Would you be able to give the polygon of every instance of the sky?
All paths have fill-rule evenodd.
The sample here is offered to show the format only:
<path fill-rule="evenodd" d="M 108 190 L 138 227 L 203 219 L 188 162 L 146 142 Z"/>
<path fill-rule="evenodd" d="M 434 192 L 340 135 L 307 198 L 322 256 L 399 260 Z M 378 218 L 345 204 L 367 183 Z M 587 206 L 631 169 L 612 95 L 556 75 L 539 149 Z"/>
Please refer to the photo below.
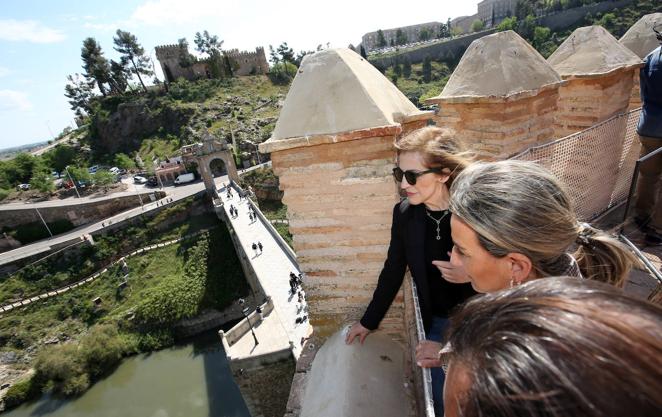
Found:
<path fill-rule="evenodd" d="M 479 0 L 393 1 L 355 0 L 309 1 L 289 0 L 270 1 L 266 0 L 158 0 L 136 1 L 122 0 L 90 1 L 50 0 L 0 0 L 0 149 L 49 140 L 68 126 L 74 127 L 73 114 L 63 93 L 67 75 L 82 72 L 80 54 L 82 42 L 86 37 L 93 37 L 100 43 L 106 58 L 118 60 L 118 55 L 113 49 L 113 37 L 117 28 L 133 33 L 158 67 L 153 46 L 176 43 L 179 38 L 185 37 L 193 49 L 193 38 L 196 32 L 206 30 L 224 41 L 223 48 L 254 51 L 256 46 L 263 46 L 268 55 L 268 45 L 276 46 L 285 41 L 296 51 L 313 50 L 320 44 L 341 47 L 360 44 L 362 34 L 373 31 L 433 21 L 445 22 L 449 18 L 474 14 Z M 156 75 L 163 79 L 159 69 Z"/>

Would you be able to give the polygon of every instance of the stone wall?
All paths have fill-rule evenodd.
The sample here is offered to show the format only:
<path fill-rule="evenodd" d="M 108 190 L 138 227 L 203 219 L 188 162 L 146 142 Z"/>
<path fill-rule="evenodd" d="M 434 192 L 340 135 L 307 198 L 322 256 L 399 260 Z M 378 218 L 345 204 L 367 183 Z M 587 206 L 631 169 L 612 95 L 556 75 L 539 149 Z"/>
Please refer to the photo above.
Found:
<path fill-rule="evenodd" d="M 405 56 L 409 59 L 411 63 L 420 63 L 428 56 L 434 60 L 459 59 L 467 48 L 474 40 L 490 34 L 495 33 L 495 29 L 488 30 L 457 37 L 449 40 L 436 43 L 411 49 L 405 49 L 401 50 L 395 55 L 383 57 L 371 57 L 369 60 L 373 65 L 387 67 L 401 61 Z"/>
<path fill-rule="evenodd" d="M 258 74 L 265 74 L 269 72 L 269 67 L 263 47 L 257 47 L 254 53 L 245 51 L 240 52 L 236 49 L 224 52 L 231 58 L 235 60 L 240 67 L 234 71 L 234 74 L 240 76 Z"/>
<path fill-rule="evenodd" d="M 289 357 L 272 363 L 253 366 L 249 363 L 231 362 L 231 368 L 234 380 L 239 388 L 252 417 L 283 417 L 286 412 L 286 407 L 291 385 L 295 370 L 296 364 L 288 349 Z"/>
<path fill-rule="evenodd" d="M 620 0 L 616 1 L 606 1 L 566 10 L 556 13 L 550 14 L 543 16 L 538 19 L 538 25 L 549 27 L 552 31 L 564 29 L 574 24 L 579 22 L 589 13 L 593 15 L 607 11 L 616 8 L 620 8 L 632 3 L 632 0 Z"/>
<path fill-rule="evenodd" d="M 124 196 L 112 199 L 85 202 L 80 204 L 48 207 L 40 207 L 39 212 L 47 223 L 51 223 L 56 221 L 65 219 L 71 221 L 74 226 L 80 226 L 101 220 L 126 210 L 139 206 L 140 202 L 139 197 L 135 195 Z M 27 205 L 25 208 L 1 211 L 2 223 L 2 227 L 15 228 L 21 225 L 41 221 L 34 207 Z M 145 201 L 153 201 L 164 197 L 165 193 L 160 190 L 141 194 L 141 198 Z"/>

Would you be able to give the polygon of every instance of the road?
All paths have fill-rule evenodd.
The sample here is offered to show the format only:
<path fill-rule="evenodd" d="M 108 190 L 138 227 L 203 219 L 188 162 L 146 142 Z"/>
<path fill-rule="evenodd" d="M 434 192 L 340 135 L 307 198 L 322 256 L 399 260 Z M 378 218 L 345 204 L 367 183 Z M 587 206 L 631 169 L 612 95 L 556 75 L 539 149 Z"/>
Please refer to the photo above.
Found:
<path fill-rule="evenodd" d="M 82 226 L 71 231 L 57 236 L 20 247 L 11 251 L 0 253 L 0 266 L 17 260 L 26 257 L 41 253 L 45 253 L 50 251 L 52 246 L 71 241 L 72 244 L 79 241 L 83 236 L 104 228 L 103 224 L 114 223 L 130 218 L 155 209 L 161 200 L 147 203 L 143 200 L 145 204 L 117 214 L 101 221 Z M 164 187 L 163 189 L 166 193 L 166 199 L 172 198 L 173 201 L 167 205 L 171 204 L 204 190 L 204 184 L 201 180 L 188 185 L 173 187 Z M 228 176 L 215 177 L 215 181 L 218 186 L 224 182 L 228 182 Z M 51 206 L 62 206 L 64 201 L 50 201 L 40 203 L 57 203 Z M 20 208 L 32 207 L 38 207 L 39 202 L 34 204 L 22 204 Z M 118 197 L 118 193 L 108 196 L 110 199 Z M 74 202 L 70 204 L 78 204 L 78 198 L 70 199 Z M 127 195 L 137 195 L 135 191 Z M 96 199 L 92 201 L 100 201 Z"/>

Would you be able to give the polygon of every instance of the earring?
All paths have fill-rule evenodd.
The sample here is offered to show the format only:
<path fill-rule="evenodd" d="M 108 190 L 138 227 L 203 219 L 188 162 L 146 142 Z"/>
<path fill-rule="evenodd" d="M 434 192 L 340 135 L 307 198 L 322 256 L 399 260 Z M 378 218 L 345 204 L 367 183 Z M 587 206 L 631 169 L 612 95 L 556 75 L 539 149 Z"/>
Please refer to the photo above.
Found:
<path fill-rule="evenodd" d="M 521 284 L 521 282 L 517 281 L 516 281 L 514 277 L 511 277 L 509 282 L 510 288 L 512 288 Z"/>

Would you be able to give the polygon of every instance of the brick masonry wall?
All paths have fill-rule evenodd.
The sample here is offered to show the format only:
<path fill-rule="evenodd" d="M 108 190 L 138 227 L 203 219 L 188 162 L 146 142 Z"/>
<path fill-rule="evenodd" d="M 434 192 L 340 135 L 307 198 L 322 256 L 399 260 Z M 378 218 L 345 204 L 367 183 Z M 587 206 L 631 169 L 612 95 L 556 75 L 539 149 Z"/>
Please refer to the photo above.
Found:
<path fill-rule="evenodd" d="M 434 120 L 437 125 L 453 129 L 459 138 L 463 140 L 484 159 L 503 159 L 522 151 L 530 147 L 550 141 L 554 135 L 554 115 L 557 109 L 558 91 L 554 89 L 542 92 L 536 96 L 507 102 L 489 103 L 441 103 L 439 111 Z"/>
<path fill-rule="evenodd" d="M 340 328 L 342 324 L 359 319 L 371 298 L 386 255 L 389 241 L 393 206 L 398 200 L 396 187 L 391 176 L 394 159 L 393 136 L 385 136 L 272 152 L 273 168 L 284 194 L 283 203 L 287 205 L 291 232 L 300 267 L 306 276 L 305 285 L 311 320 L 317 334 L 326 337 Z M 386 319 L 382 323 L 382 327 L 403 330 L 402 296 L 398 295 Z"/>
<path fill-rule="evenodd" d="M 560 138 L 578 132 L 603 121 L 619 113 L 626 111 L 629 105 L 633 86 L 633 74 L 635 70 L 620 70 L 606 76 L 589 78 L 579 78 L 568 80 L 568 83 L 559 89 L 558 110 L 555 117 L 555 137 Z"/>

